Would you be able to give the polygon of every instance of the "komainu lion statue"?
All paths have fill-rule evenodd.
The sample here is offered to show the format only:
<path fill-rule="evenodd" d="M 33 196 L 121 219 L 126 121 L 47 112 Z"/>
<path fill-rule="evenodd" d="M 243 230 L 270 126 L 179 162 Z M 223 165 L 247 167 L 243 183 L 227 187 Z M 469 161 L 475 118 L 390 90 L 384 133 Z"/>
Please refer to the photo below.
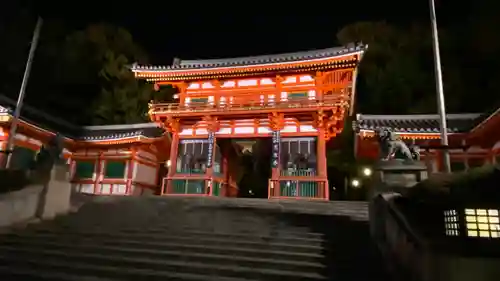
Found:
<path fill-rule="evenodd" d="M 408 147 L 402 139 L 398 135 L 388 128 L 380 128 L 375 131 L 375 136 L 379 144 L 380 148 L 381 156 L 381 160 L 385 161 L 393 159 L 400 159 L 410 161 L 416 161 L 420 160 L 419 146 L 413 145 Z"/>

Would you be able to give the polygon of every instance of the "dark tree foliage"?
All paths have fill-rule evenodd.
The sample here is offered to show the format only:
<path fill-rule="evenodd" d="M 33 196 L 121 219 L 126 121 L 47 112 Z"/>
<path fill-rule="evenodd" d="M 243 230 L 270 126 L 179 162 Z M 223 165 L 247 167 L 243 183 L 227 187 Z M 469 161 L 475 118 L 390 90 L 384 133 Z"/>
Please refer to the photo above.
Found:
<path fill-rule="evenodd" d="M 27 90 L 25 102 L 54 115 L 62 117 L 71 122 L 79 124 L 116 124 L 144 122 L 148 121 L 147 112 L 147 105 L 150 100 L 170 100 L 174 90 L 167 87 L 158 92 L 154 92 L 152 85 L 135 79 L 128 67 L 134 62 L 147 63 L 147 56 L 134 41 L 130 33 L 125 29 L 108 24 L 92 24 L 81 30 L 66 29 L 61 22 L 47 19 L 44 23 Z M 0 85 L 0 93 L 15 99 L 20 86 L 36 17 L 28 12 L 21 10 L 18 14 L 2 21 L 9 23 L 0 29 L 0 38 L 6 38 L 5 51 L 0 54 L 0 61 L 5 67 L 1 68 L 1 74 L 5 79 Z"/>
<path fill-rule="evenodd" d="M 340 43 L 361 42 L 368 44 L 369 48 L 361 64 L 358 85 L 357 111 L 363 113 L 390 114 L 435 113 L 437 109 L 431 30 L 429 20 L 408 25 L 395 25 L 384 22 L 359 22 L 346 26 L 338 32 L 337 38 Z M 500 19 L 494 12 L 498 4 L 489 0 L 480 0 L 465 13 L 457 13 L 461 20 L 445 21 L 439 25 L 439 39 L 446 107 L 448 112 L 483 112 L 500 105 L 500 81 L 499 58 L 496 54 L 500 51 L 500 35 L 496 30 L 500 23 Z"/>

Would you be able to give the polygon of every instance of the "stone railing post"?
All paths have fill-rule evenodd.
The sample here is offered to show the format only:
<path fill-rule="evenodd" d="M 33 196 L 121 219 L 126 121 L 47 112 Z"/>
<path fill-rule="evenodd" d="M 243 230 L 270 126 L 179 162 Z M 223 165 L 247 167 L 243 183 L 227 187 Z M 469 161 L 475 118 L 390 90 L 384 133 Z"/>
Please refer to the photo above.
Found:
<path fill-rule="evenodd" d="M 44 183 L 43 189 L 41 193 L 36 216 L 42 219 L 51 219 L 60 214 L 66 213 L 70 210 L 71 188 L 71 184 L 69 180 L 70 176 L 70 170 L 68 165 L 54 165 L 50 173 L 49 181 Z"/>

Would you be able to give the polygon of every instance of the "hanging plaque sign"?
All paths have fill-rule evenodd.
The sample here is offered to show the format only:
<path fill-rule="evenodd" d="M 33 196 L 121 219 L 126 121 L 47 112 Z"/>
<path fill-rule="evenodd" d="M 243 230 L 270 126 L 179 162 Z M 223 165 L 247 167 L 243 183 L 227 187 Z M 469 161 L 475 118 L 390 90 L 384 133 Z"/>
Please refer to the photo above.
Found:
<path fill-rule="evenodd" d="M 271 164 L 272 168 L 277 168 L 279 165 L 280 144 L 280 131 L 273 131 L 272 134 L 272 151 Z"/>
<path fill-rule="evenodd" d="M 213 132 L 209 132 L 208 139 L 208 149 L 207 154 L 208 152 L 207 159 L 207 168 L 208 168 L 212 167 L 213 153 L 214 145 L 215 135 Z"/>

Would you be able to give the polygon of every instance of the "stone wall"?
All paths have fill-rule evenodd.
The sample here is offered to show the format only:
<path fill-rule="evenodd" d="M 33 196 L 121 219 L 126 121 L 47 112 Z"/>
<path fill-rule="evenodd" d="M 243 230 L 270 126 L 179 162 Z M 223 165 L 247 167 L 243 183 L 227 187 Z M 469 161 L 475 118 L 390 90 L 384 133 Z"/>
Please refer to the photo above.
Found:
<path fill-rule="evenodd" d="M 60 214 L 64 214 L 70 210 L 70 206 L 71 188 L 68 180 L 69 172 L 67 166 L 56 166 L 52 171 L 48 184 L 42 185 L 43 184 L 31 185 L 19 190 L 0 195 L 0 227 L 4 227 L 38 218 L 41 219 L 51 219 Z"/>
<path fill-rule="evenodd" d="M 0 195 L 0 227 L 5 227 L 20 222 L 26 221 L 35 218 L 37 211 L 43 186 L 28 186 L 26 188 L 16 191 Z"/>

